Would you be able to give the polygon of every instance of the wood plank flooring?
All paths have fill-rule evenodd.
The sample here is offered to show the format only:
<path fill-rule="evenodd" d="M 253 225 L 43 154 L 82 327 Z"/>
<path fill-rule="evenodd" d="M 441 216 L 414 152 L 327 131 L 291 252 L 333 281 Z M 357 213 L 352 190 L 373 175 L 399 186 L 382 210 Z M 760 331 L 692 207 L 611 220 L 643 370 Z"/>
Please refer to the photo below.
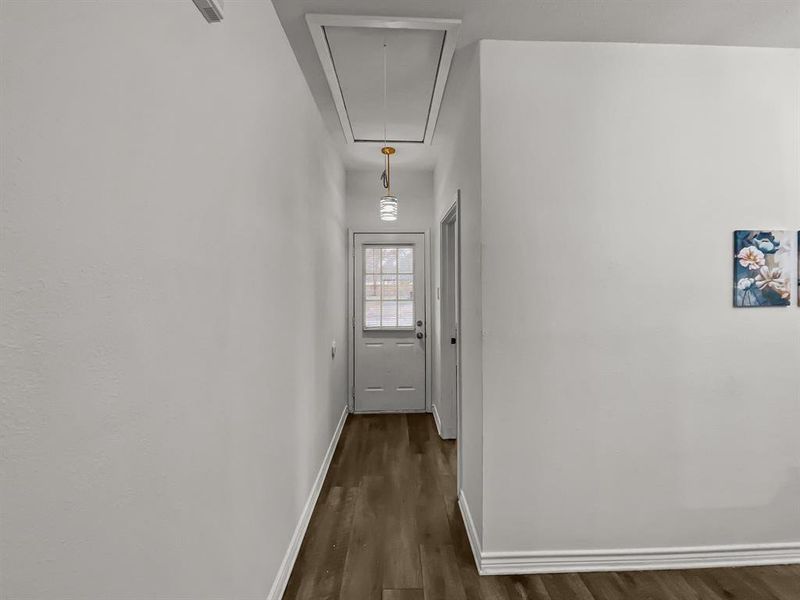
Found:
<path fill-rule="evenodd" d="M 800 566 L 699 570 L 478 577 L 457 503 L 455 442 L 440 440 L 430 414 L 403 415 L 351 415 L 347 421 L 284 596 L 285 600 L 770 600 L 800 600 Z"/>

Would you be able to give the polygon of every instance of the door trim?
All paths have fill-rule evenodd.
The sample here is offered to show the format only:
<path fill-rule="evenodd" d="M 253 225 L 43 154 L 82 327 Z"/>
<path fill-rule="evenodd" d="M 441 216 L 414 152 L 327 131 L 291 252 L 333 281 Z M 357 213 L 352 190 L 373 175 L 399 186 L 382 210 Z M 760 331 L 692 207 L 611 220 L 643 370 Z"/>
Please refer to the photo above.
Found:
<path fill-rule="evenodd" d="M 458 439 L 460 432 L 458 424 L 458 415 L 461 387 L 461 348 L 460 305 L 461 301 L 460 286 L 460 242 L 459 197 L 457 192 L 455 201 L 443 214 L 439 224 L 439 251 L 440 296 L 438 307 L 440 369 L 436 375 L 439 379 L 439 395 L 440 405 L 436 406 L 440 416 L 444 416 L 439 433 L 443 439 Z M 445 362 L 455 365 L 455 375 L 451 380 L 445 368 Z M 441 399 L 446 396 L 452 398 L 455 405 L 441 406 Z M 450 293 L 453 297 L 452 310 L 445 300 Z M 449 340 L 454 335 L 456 339 L 455 349 Z"/>
<path fill-rule="evenodd" d="M 430 230 L 387 229 L 381 230 L 347 228 L 348 237 L 347 244 L 348 259 L 347 264 L 347 293 L 348 369 L 348 391 L 347 404 L 349 412 L 355 412 L 354 400 L 355 396 L 355 280 L 355 235 L 423 235 L 425 275 L 423 279 L 425 298 L 424 306 L 425 310 L 425 409 L 417 411 L 401 410 L 396 412 L 431 412 L 432 357 L 431 350 L 431 334 L 432 330 L 430 321 L 432 314 L 430 254 Z M 358 414 L 369 414 L 361 410 Z"/>
<path fill-rule="evenodd" d="M 455 357 L 456 366 L 455 393 L 457 473 L 457 489 L 461 491 L 462 475 L 462 354 L 461 281 L 461 190 L 457 189 L 453 203 L 443 214 L 440 221 L 440 250 L 439 259 L 440 286 L 444 285 L 444 275 L 445 263 L 450 257 L 445 255 L 445 227 L 453 225 L 455 237 L 453 245 L 454 252 L 453 259 L 453 290 L 455 298 L 455 312 L 454 316 L 456 340 Z M 439 329 L 440 359 L 443 363 L 443 350 L 450 335 L 445 332 L 442 327 L 444 320 L 441 309 L 442 305 L 441 299 L 439 305 L 440 312 L 437 316 L 439 320 Z"/>

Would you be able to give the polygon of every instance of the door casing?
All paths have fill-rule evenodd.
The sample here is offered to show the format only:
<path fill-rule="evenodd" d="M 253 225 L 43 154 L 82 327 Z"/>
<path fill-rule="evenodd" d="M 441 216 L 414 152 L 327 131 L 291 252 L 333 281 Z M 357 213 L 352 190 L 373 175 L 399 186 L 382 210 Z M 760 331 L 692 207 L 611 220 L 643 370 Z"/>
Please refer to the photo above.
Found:
<path fill-rule="evenodd" d="M 460 438 L 459 413 L 461 386 L 461 371 L 460 290 L 460 239 L 459 202 L 457 194 L 455 202 L 444 212 L 439 224 L 440 228 L 440 294 L 437 317 L 439 321 L 439 349 L 440 365 L 436 375 L 439 379 L 439 402 L 437 410 L 440 421 L 440 435 L 445 439 L 456 439 Z M 448 398 L 446 407 L 441 404 L 442 398 Z M 454 336 L 457 344 L 450 343 Z"/>
<path fill-rule="evenodd" d="M 365 230 L 348 228 L 348 283 L 347 287 L 348 303 L 348 358 L 349 362 L 348 377 L 348 391 L 347 404 L 349 412 L 355 412 L 354 400 L 355 396 L 355 296 L 356 275 L 355 264 L 355 235 L 360 234 L 378 235 L 419 234 L 424 235 L 424 254 L 423 259 L 425 266 L 424 288 L 425 294 L 425 408 L 424 412 L 431 412 L 431 390 L 432 376 L 431 333 L 432 329 L 430 320 L 432 316 L 431 291 L 430 247 L 430 230 L 383 229 L 378 231 L 369 229 Z"/>

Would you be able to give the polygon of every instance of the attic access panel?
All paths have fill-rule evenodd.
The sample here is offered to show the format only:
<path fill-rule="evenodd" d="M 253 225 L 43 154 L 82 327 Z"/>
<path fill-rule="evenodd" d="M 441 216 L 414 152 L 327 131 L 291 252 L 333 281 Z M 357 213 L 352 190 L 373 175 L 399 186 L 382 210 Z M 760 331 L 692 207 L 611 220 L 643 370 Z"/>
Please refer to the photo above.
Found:
<path fill-rule="evenodd" d="M 330 87 L 344 135 L 348 143 L 374 143 L 383 141 L 384 102 L 383 85 L 383 42 L 388 43 L 388 91 L 387 106 L 388 124 L 387 137 L 391 143 L 431 143 L 454 50 L 460 21 L 444 19 L 419 19 L 308 14 L 306 19 Z"/>

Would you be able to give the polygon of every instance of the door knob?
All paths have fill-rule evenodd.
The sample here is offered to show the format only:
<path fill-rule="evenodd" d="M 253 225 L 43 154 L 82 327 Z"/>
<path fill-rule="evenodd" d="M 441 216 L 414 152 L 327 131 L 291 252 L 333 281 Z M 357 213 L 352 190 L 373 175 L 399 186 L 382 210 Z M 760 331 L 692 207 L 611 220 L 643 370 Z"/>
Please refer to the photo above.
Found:
<path fill-rule="evenodd" d="M 418 320 L 416 323 L 417 326 L 420 327 L 423 325 L 423 321 L 422 320 Z"/>
<path fill-rule="evenodd" d="M 424 336 L 425 335 L 421 332 L 417 332 L 416 336 L 418 339 L 422 339 Z"/>

